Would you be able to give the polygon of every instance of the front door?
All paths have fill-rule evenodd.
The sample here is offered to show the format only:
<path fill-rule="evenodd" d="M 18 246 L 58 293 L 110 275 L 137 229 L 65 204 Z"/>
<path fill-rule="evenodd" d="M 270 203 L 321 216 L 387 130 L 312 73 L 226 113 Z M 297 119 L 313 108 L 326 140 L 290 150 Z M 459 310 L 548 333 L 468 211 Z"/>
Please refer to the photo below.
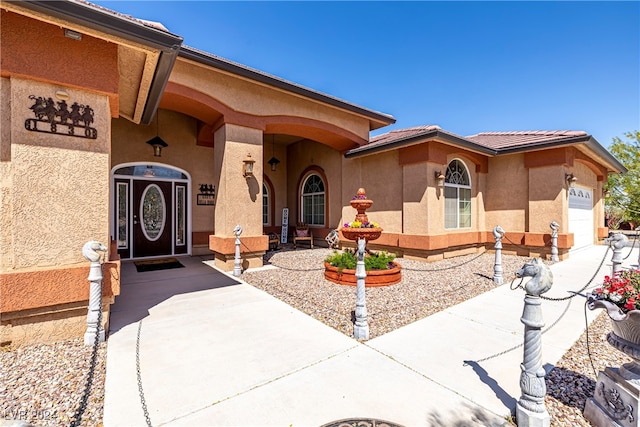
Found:
<path fill-rule="evenodd" d="M 170 166 L 154 164 L 149 165 L 129 164 L 114 169 L 114 197 L 113 201 L 114 211 L 113 235 L 118 245 L 118 253 L 123 259 L 153 257 L 183 254 L 188 254 L 190 245 L 189 236 L 189 177 L 183 172 Z"/>
<path fill-rule="evenodd" d="M 133 180 L 133 209 L 132 213 L 133 225 L 133 258 L 167 255 L 172 253 L 172 226 L 173 210 L 172 183 L 160 181 Z"/>

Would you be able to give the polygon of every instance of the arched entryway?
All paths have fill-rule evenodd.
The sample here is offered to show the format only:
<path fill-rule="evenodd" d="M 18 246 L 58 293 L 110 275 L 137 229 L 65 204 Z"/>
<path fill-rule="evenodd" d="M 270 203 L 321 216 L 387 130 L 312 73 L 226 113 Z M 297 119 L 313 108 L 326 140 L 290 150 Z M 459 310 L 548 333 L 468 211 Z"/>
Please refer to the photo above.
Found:
<path fill-rule="evenodd" d="M 138 163 L 119 164 L 112 169 L 111 190 L 112 221 L 111 234 L 117 245 L 118 252 L 122 259 L 135 259 L 186 254 L 191 254 L 191 215 L 190 211 L 191 177 L 186 171 L 168 165 L 157 163 Z"/>

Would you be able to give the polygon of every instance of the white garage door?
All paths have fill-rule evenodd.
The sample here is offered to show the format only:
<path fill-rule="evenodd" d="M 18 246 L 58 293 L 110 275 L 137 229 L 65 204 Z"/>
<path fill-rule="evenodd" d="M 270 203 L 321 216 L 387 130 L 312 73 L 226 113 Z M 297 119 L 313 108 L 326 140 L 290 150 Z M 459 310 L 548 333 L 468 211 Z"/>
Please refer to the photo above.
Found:
<path fill-rule="evenodd" d="M 568 216 L 569 222 L 569 232 L 574 234 L 574 245 L 571 250 L 580 249 L 594 244 L 594 225 L 593 202 L 593 193 L 591 189 L 576 187 L 570 188 L 568 204 L 569 208 Z"/>

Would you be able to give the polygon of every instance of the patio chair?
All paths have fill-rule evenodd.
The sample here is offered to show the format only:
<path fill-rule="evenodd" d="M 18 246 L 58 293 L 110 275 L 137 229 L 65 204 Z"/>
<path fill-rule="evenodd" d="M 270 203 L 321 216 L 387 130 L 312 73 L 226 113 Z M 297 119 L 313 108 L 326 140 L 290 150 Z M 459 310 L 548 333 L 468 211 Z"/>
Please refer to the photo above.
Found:
<path fill-rule="evenodd" d="M 313 247 L 313 236 L 312 231 L 306 223 L 300 222 L 296 225 L 295 229 L 294 238 L 293 236 L 294 249 L 297 249 L 297 245 L 299 241 L 309 242 L 311 250 Z"/>
<path fill-rule="evenodd" d="M 277 233 L 271 232 L 267 233 L 268 237 L 269 246 L 269 250 L 274 251 L 278 249 L 280 241 L 280 237 Z"/>

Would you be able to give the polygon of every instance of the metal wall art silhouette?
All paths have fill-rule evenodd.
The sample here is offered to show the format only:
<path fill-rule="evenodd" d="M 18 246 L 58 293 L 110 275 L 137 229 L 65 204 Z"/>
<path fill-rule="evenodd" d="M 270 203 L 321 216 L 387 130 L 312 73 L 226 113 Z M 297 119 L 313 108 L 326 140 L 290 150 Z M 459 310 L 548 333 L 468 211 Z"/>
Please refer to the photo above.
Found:
<path fill-rule="evenodd" d="M 55 102 L 51 97 L 46 98 L 30 95 L 29 98 L 35 102 L 30 108 L 33 112 L 35 119 L 31 118 L 25 120 L 25 128 L 30 131 L 44 132 L 93 139 L 97 139 L 97 129 L 90 126 L 94 120 L 94 110 L 88 105 L 79 104 L 75 101 L 70 108 L 65 100 Z"/>

